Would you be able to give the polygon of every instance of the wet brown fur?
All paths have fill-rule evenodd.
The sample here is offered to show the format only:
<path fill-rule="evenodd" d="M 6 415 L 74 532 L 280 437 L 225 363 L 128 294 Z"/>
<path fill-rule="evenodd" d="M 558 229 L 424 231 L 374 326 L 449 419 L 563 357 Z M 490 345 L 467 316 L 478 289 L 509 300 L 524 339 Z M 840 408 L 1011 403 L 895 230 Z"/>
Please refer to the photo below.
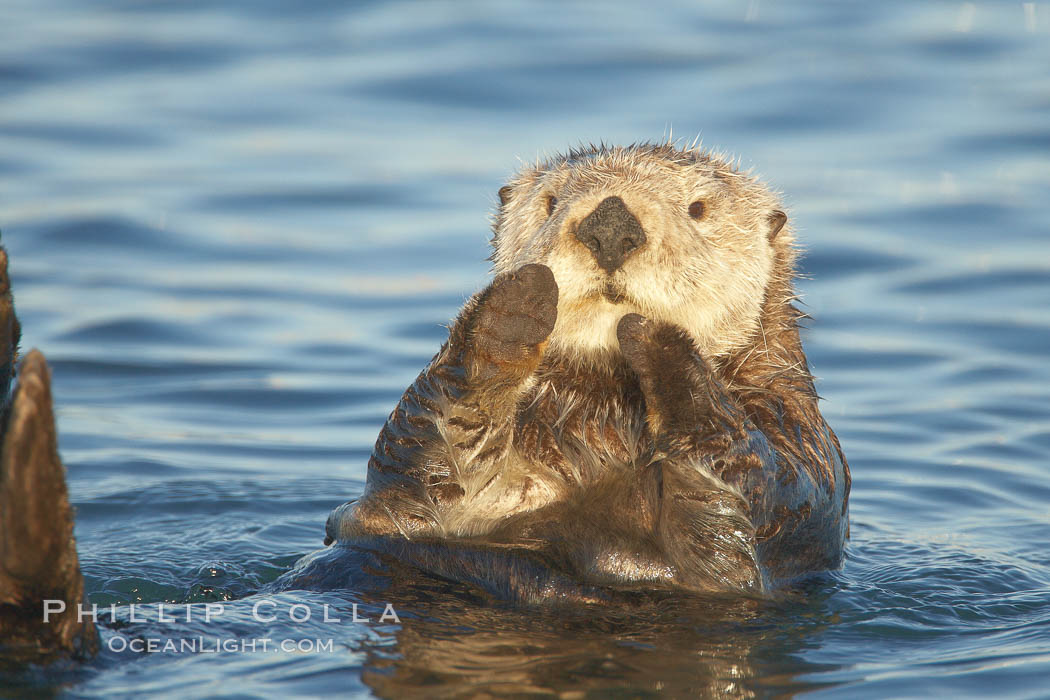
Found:
<path fill-rule="evenodd" d="M 799 338 L 794 288 L 795 249 L 775 198 L 752 178 L 711 153 L 664 145 L 581 149 L 525 170 L 502 191 L 492 248 L 497 278 L 464 306 L 443 347 L 401 399 L 376 441 L 364 495 L 332 512 L 327 527 L 330 542 L 394 555 L 408 564 L 518 600 L 616 601 L 618 593 L 652 589 L 765 593 L 794 576 L 839 565 L 846 531 L 849 473 L 834 433 L 824 422 Z M 14 396 L 7 396 L 17 363 L 20 329 L 6 273 L 6 253 L 0 248 L 0 634 L 4 653 L 29 660 L 95 654 L 99 635 L 88 619 L 78 620 L 74 610 L 84 594 L 44 358 L 34 350 L 23 359 Z M 596 199 L 621 190 L 655 239 L 613 274 L 599 273 L 571 234 Z M 713 218 L 694 236 L 677 223 L 694 196 L 708 196 Z M 615 314 L 615 323 L 597 327 L 594 346 L 582 348 L 594 310 Z M 661 290 L 704 312 L 697 318 L 675 318 L 682 306 L 661 305 Z M 42 623 L 43 599 L 65 600 L 67 611 Z M 687 290 L 636 287 L 650 273 L 665 285 L 681 278 Z M 705 260 L 723 284 L 711 286 L 689 264 Z M 310 579 L 309 564 L 282 579 L 287 588 Z M 702 183 L 698 194 L 674 189 L 694 175 Z M 772 240 L 765 269 L 755 240 Z"/>
<path fill-rule="evenodd" d="M 363 498 L 332 511 L 326 528 L 330 542 L 384 553 L 436 574 L 486 588 L 505 599 L 616 602 L 624 592 L 658 589 L 763 593 L 794 576 L 838 565 L 848 525 L 849 472 L 836 437 L 823 420 L 799 336 L 793 284 L 795 253 L 784 216 L 769 191 L 719 157 L 697 150 L 645 144 L 623 148 L 589 147 L 526 169 L 502 191 L 494 238 L 495 281 L 469 301 L 452 327 L 448 341 L 399 402 L 376 441 Z M 41 662 L 63 655 L 90 657 L 98 648 L 98 633 L 89 618 L 77 621 L 74 606 L 85 599 L 62 463 L 59 459 L 47 364 L 37 350 L 25 355 L 11 396 L 21 332 L 10 292 L 6 252 L 0 250 L 0 647 L 9 657 Z M 677 225 L 660 207 L 680 213 L 697 192 L 677 192 L 673 183 L 696 177 L 714 212 L 706 228 L 644 247 L 616 273 L 602 277 L 570 235 L 593 200 L 622 189 L 643 222 Z M 326 564 L 319 556 L 281 578 L 283 588 L 309 584 Z M 615 311 L 617 323 L 600 327 L 594 347 L 580 347 L 596 309 Z M 658 285 L 654 298 L 634 284 L 651 272 L 667 285 L 680 278 L 696 297 Z M 42 623 L 42 600 L 63 600 L 68 610 Z M 690 265 L 702 258 L 722 284 L 711 286 Z M 685 298 L 686 308 L 662 305 L 661 292 Z M 550 201 L 552 181 L 567 204 Z M 698 318 L 672 318 L 694 305 Z M 560 265 L 561 281 L 544 262 Z M 760 280 L 759 295 L 746 294 Z"/>
<path fill-rule="evenodd" d="M 794 307 L 795 250 L 784 215 L 767 189 L 716 155 L 665 145 L 642 145 L 623 148 L 592 147 L 528 168 L 501 191 L 494 241 L 495 282 L 468 303 L 451 329 L 449 340 L 404 396 L 376 441 L 364 497 L 337 509 L 328 520 L 329 540 L 384 549 L 437 574 L 487 585 L 505 595 L 531 599 L 573 594 L 593 597 L 593 588 L 656 587 L 763 592 L 794 576 L 839 565 L 847 529 L 849 472 L 836 437 L 823 419 L 797 329 L 802 314 Z M 730 278 L 712 292 L 729 310 L 703 309 L 698 321 L 679 326 L 660 302 L 630 288 L 642 271 L 683 265 L 679 278 L 693 273 L 690 231 L 643 198 L 648 191 L 659 205 L 687 206 L 692 194 L 677 195 L 672 184 L 691 178 L 692 167 L 714 208 L 702 254 L 730 256 L 729 270 L 741 269 L 763 283 L 757 297 L 738 291 Z M 630 270 L 600 281 L 569 234 L 593 202 L 623 188 L 645 221 L 669 222 L 681 230 L 664 234 L 665 247 L 653 244 Z M 616 343 L 583 350 L 567 341 L 578 328 L 563 329 L 556 322 L 606 295 L 601 284 L 625 284 Z M 554 261 L 565 276 L 565 256 L 574 256 L 570 275 L 557 281 L 543 262 Z M 544 562 L 528 568 L 530 580 L 522 579 L 521 560 Z M 555 194 L 579 199 L 585 203 L 558 204 Z M 546 596 L 535 580 L 553 581 Z M 718 330 L 713 337 L 698 335 L 697 328 Z M 594 293 L 571 286 L 596 283 Z"/>

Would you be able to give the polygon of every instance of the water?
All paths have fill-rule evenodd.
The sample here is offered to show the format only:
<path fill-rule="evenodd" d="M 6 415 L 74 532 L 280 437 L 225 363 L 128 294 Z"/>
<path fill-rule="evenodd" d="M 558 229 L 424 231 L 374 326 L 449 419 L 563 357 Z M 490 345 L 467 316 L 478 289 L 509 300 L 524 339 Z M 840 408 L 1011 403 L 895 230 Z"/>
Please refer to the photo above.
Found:
<path fill-rule="evenodd" d="M 332 652 L 105 653 L 87 665 L 3 675 L 10 695 L 312 696 L 335 692 L 403 697 L 492 693 L 698 694 L 733 697 L 1042 696 L 1050 673 L 1050 362 L 1050 3 L 735 3 L 634 5 L 542 3 L 244 3 L 6 0 L 0 12 L 0 227 L 9 252 L 25 347 L 41 347 L 52 362 L 62 453 L 68 468 L 82 564 L 92 602 L 121 604 L 103 638 L 333 639 Z M 737 154 L 782 192 L 808 252 L 801 289 L 813 321 L 805 339 L 829 418 L 853 466 L 852 535 L 845 567 L 779 603 L 665 601 L 617 611 L 514 611 L 440 583 L 375 595 L 359 590 L 257 594 L 300 556 L 320 546 L 328 509 L 361 492 L 368 452 L 389 410 L 444 337 L 443 325 L 486 279 L 487 223 L 497 188 L 518 163 L 581 142 L 662 139 L 668 132 Z M 128 622 L 129 602 L 139 602 L 151 620 L 162 602 L 227 601 L 219 622 Z M 386 596 L 395 602 L 402 623 L 377 621 Z M 253 620 L 252 605 L 272 600 L 276 621 Z M 348 563 L 349 577 L 383 577 L 361 561 Z M 287 619 L 297 602 L 315 613 L 307 624 Z M 353 602 L 371 623 L 349 623 Z M 326 602 L 341 624 L 318 620 Z"/>

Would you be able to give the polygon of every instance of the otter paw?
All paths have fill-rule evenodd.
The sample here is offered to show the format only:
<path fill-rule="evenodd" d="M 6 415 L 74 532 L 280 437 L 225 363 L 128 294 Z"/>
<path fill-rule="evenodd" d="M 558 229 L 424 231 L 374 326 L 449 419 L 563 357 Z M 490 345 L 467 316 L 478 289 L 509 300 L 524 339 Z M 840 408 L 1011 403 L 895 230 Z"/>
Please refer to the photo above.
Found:
<path fill-rule="evenodd" d="M 710 413 L 718 388 L 712 383 L 707 366 L 698 354 L 690 337 L 684 330 L 672 324 L 655 322 L 636 314 L 627 314 L 618 323 L 617 334 L 622 354 L 637 377 L 646 402 L 650 426 L 657 432 L 672 431 L 693 432 L 704 416 Z"/>
<path fill-rule="evenodd" d="M 646 318 L 639 314 L 631 313 L 621 318 L 617 326 L 617 336 L 622 353 L 630 366 L 637 373 L 641 379 L 649 379 L 653 373 L 647 350 L 648 333 L 652 325 Z"/>
<path fill-rule="evenodd" d="M 617 326 L 617 336 L 621 351 L 631 368 L 638 376 L 645 390 L 658 387 L 667 382 L 678 382 L 705 365 L 698 355 L 691 339 L 684 330 L 672 324 L 655 322 L 633 312 L 622 317 Z"/>
<path fill-rule="evenodd" d="M 557 317 L 558 288 L 552 272 L 548 267 L 538 264 L 528 264 L 510 273 L 498 276 L 486 292 L 479 306 L 473 330 L 475 346 L 487 357 L 497 362 L 520 361 L 523 351 L 538 345 L 547 339 L 554 327 Z"/>

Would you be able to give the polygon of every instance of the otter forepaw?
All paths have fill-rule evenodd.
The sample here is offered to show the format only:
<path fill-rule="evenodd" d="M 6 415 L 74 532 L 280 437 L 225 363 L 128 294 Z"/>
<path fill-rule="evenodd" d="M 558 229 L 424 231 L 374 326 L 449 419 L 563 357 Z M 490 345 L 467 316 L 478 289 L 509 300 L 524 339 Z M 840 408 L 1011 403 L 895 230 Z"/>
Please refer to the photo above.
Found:
<path fill-rule="evenodd" d="M 649 334 L 652 329 L 652 322 L 639 314 L 632 313 L 621 317 L 617 327 L 617 336 L 621 351 L 628 363 L 644 384 L 652 377 L 654 369 L 649 357 Z"/>
<path fill-rule="evenodd" d="M 722 392 L 686 331 L 672 324 L 655 322 L 637 314 L 628 314 L 620 320 L 616 331 L 621 351 L 628 364 L 637 376 L 645 399 L 650 427 L 654 433 L 670 438 L 680 435 L 695 435 L 711 415 L 723 411 L 721 396 Z"/>
<path fill-rule="evenodd" d="M 558 289 L 554 276 L 548 267 L 538 264 L 528 264 L 510 273 L 499 275 L 484 293 L 478 307 L 472 330 L 472 345 L 479 358 L 498 365 L 519 363 L 538 358 L 538 346 L 548 338 L 554 327 L 557 317 Z"/>
<path fill-rule="evenodd" d="M 630 367 L 637 374 L 646 394 L 658 390 L 665 391 L 682 386 L 684 380 L 691 375 L 696 375 L 698 368 L 706 376 L 706 365 L 697 352 L 691 339 L 684 330 L 672 324 L 654 322 L 638 314 L 626 314 L 620 321 L 617 328 L 617 336 L 621 350 Z"/>

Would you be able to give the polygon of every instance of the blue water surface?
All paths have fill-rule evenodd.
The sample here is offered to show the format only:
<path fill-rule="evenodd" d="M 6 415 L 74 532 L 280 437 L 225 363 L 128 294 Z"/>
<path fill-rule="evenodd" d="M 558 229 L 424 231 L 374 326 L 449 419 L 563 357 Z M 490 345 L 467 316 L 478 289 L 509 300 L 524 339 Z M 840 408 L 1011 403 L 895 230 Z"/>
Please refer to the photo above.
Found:
<path fill-rule="evenodd" d="M 0 219 L 27 347 L 40 347 L 52 365 L 60 434 L 89 600 L 118 611 L 103 627 L 104 652 L 90 664 L 4 673 L 4 694 L 82 697 L 311 697 L 333 693 L 393 697 L 530 696 L 901 697 L 1048 697 L 1050 647 L 1050 3 L 888 1 L 860 3 L 277 2 L 6 0 L 0 8 Z M 488 221 L 499 185 L 520 163 L 582 143 L 696 138 L 736 157 L 780 190 L 807 253 L 800 288 L 812 321 L 804 338 L 829 418 L 853 467 L 852 535 L 845 567 L 781 602 L 739 601 L 683 612 L 680 602 L 630 610 L 541 612 L 509 609 L 443 584 L 396 594 L 400 622 L 380 621 L 384 600 L 350 591 L 258 593 L 303 554 L 320 547 L 327 511 L 361 492 L 371 445 L 391 408 L 440 343 L 460 304 L 488 279 Z M 331 640 L 331 649 L 138 653 L 116 650 L 130 639 Z M 158 603 L 224 603 L 220 621 L 156 622 Z M 252 607 L 264 598 L 278 614 L 272 623 L 257 620 Z M 310 622 L 289 620 L 293 604 L 314 611 Z M 129 620 L 129 603 L 142 603 L 146 623 Z M 326 603 L 341 623 L 319 619 Z M 355 602 L 368 623 L 351 622 Z"/>

